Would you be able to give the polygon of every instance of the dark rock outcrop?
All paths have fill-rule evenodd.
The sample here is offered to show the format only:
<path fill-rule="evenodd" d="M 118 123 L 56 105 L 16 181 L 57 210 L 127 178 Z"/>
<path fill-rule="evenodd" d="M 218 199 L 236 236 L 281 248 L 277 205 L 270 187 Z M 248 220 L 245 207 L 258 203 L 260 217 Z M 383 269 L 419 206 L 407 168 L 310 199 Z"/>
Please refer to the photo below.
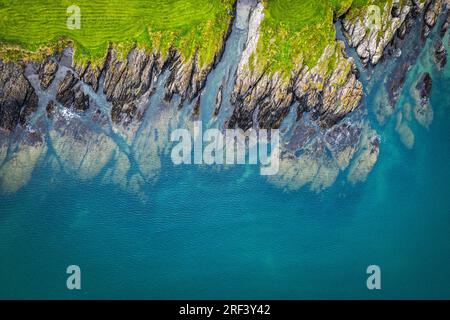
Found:
<path fill-rule="evenodd" d="M 433 1 L 428 1 L 425 12 L 424 21 L 425 23 L 423 29 L 423 36 L 426 37 L 430 34 L 431 30 L 435 25 L 437 21 L 437 19 L 443 8 L 443 1 L 441 0 L 431 0 Z"/>
<path fill-rule="evenodd" d="M 440 32 L 440 36 L 442 39 L 445 35 L 450 25 L 450 8 L 448 8 L 447 11 L 446 18 L 441 27 Z"/>
<path fill-rule="evenodd" d="M 75 65 L 74 68 L 83 82 L 91 86 L 96 93 L 98 91 L 100 78 L 102 71 L 102 69 L 93 65 L 89 62 L 86 66 L 80 65 Z"/>
<path fill-rule="evenodd" d="M 41 87 L 43 90 L 47 90 L 55 78 L 56 73 L 58 70 L 58 63 L 52 59 L 48 58 L 50 59 L 46 59 L 39 69 L 39 79 L 41 83 Z"/>
<path fill-rule="evenodd" d="M 106 60 L 105 67 L 104 93 L 108 101 L 112 102 L 112 120 L 116 123 L 127 123 L 132 121 L 136 114 L 138 99 L 149 90 L 153 82 L 154 78 L 160 74 L 162 63 L 159 55 L 155 54 L 148 55 L 145 51 L 133 49 L 125 60 L 120 59 L 116 51 L 111 48 Z"/>
<path fill-rule="evenodd" d="M 62 81 L 58 86 L 56 97 L 57 101 L 66 107 L 79 111 L 86 111 L 89 107 L 90 103 L 89 100 L 89 96 L 85 94 L 81 88 L 81 84 L 76 76 L 73 72 L 69 70 Z"/>
<path fill-rule="evenodd" d="M 425 73 L 421 78 L 417 85 L 416 84 L 416 89 L 419 93 L 420 101 L 422 105 L 428 104 L 433 82 L 432 81 L 431 75 L 429 73 Z"/>
<path fill-rule="evenodd" d="M 19 123 L 25 125 L 29 116 L 36 111 L 38 104 L 38 98 L 33 88 L 29 82 L 25 77 L 22 69 L 19 65 L 9 62 L 4 64 L 0 62 L 0 128 L 11 132 Z"/>
<path fill-rule="evenodd" d="M 51 119 L 55 113 L 56 111 L 56 103 L 52 100 L 50 101 L 49 101 L 46 107 L 46 111 L 47 117 Z"/>
<path fill-rule="evenodd" d="M 435 63 L 439 70 L 442 70 L 445 66 L 447 62 L 447 52 L 443 43 L 440 39 L 435 42 L 434 47 L 434 59 Z"/>

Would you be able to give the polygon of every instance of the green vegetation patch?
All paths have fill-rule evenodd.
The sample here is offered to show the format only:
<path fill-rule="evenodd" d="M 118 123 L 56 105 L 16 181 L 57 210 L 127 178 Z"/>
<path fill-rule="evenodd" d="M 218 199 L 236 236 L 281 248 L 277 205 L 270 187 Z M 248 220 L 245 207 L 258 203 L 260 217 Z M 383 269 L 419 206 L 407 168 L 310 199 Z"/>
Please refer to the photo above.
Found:
<path fill-rule="evenodd" d="M 111 43 L 124 52 L 136 46 L 152 51 L 154 48 L 165 55 L 171 47 L 178 49 L 186 59 L 191 59 L 198 50 L 200 66 L 211 63 L 223 43 L 223 39 L 232 17 L 234 0 L 69 0 L 0 0 L 0 59 L 7 60 L 30 59 L 38 59 L 55 49 L 71 43 L 75 50 L 75 59 L 79 62 L 93 61 L 94 63 L 102 61 Z M 66 22 L 73 12 L 68 13 L 67 9 L 74 4 L 80 8 L 80 29 L 69 29 Z"/>

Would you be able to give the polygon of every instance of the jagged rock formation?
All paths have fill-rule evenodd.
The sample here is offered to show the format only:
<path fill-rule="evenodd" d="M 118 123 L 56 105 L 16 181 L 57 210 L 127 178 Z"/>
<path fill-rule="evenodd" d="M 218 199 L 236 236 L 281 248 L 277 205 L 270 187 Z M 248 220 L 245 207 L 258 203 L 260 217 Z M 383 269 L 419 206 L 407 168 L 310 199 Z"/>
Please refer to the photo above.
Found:
<path fill-rule="evenodd" d="M 439 70 L 443 70 L 447 63 L 447 51 L 444 44 L 443 39 L 445 35 L 446 34 L 450 24 L 450 10 L 447 10 L 447 13 L 446 18 L 442 24 L 440 29 L 439 34 L 440 39 L 437 39 L 434 44 L 434 61 L 436 65 Z"/>
<path fill-rule="evenodd" d="M 450 11 L 447 11 L 447 13 L 446 18 L 441 27 L 440 32 L 440 36 L 442 39 L 445 35 L 450 25 Z M 446 1 L 448 2 L 447 6 L 450 6 L 450 1 Z"/>
<path fill-rule="evenodd" d="M 429 1 L 426 3 L 426 7 L 424 19 L 425 23 L 423 31 L 423 34 L 426 38 L 430 33 L 431 29 L 436 25 L 437 19 L 443 8 L 444 2 L 443 0 L 432 0 L 434 1 Z"/>
<path fill-rule="evenodd" d="M 157 55 L 147 55 L 144 51 L 138 50 L 132 50 L 125 61 L 119 59 L 117 52 L 111 48 L 105 62 L 105 70 L 104 93 L 108 101 L 112 102 L 112 109 L 111 114 L 112 120 L 116 123 L 130 123 L 136 115 L 138 99 L 146 92 L 148 91 L 155 77 L 159 75 L 162 66 L 162 62 Z"/>
<path fill-rule="evenodd" d="M 55 78 L 57 72 L 59 67 L 58 63 L 54 60 L 52 59 L 48 59 L 40 66 L 39 73 L 39 78 L 41 83 L 41 87 L 43 90 L 47 90 Z"/>
<path fill-rule="evenodd" d="M 407 148 L 412 149 L 414 145 L 415 141 L 415 136 L 413 131 L 409 125 L 411 121 L 412 117 L 411 118 L 412 109 L 411 105 L 405 104 L 402 109 L 397 115 L 396 127 L 395 129 L 399 136 L 401 141 Z"/>
<path fill-rule="evenodd" d="M 1 165 L 0 169 L 0 189 L 9 192 L 15 192 L 27 184 L 37 163 L 42 155 L 46 153 L 47 147 L 42 132 L 34 129 L 23 132 L 20 140 L 11 141 L 11 145 L 9 148 L 13 151 L 9 158 L 6 158 L 6 153 L 2 159 L 2 153 L 7 152 L 6 146 L 0 147 L 0 160 Z"/>
<path fill-rule="evenodd" d="M 72 71 L 68 70 L 63 80 L 59 85 L 57 91 L 56 97 L 57 101 L 64 105 L 65 107 L 74 109 L 80 111 L 86 111 L 89 107 L 89 96 L 85 94 L 81 88 L 81 85 L 76 75 Z"/>
<path fill-rule="evenodd" d="M 17 124 L 25 125 L 28 117 L 37 109 L 38 99 L 33 88 L 29 82 L 25 77 L 22 69 L 19 65 L 9 62 L 4 64 L 0 62 L 0 129 L 11 131 L 16 128 Z"/>
<path fill-rule="evenodd" d="M 28 123 L 31 117 L 36 111 L 38 107 L 38 97 L 33 87 L 24 75 L 23 68 L 19 65 L 10 62 L 5 64 L 0 61 L 0 189 L 12 192 L 17 191 L 27 183 L 41 155 L 46 152 L 46 146 L 43 134 L 40 129 Z"/>
<path fill-rule="evenodd" d="M 427 129 L 431 124 L 434 117 L 434 112 L 429 102 L 429 98 L 431 93 L 433 83 L 430 73 L 424 73 L 417 81 L 415 87 L 411 88 L 412 94 L 416 102 L 414 110 L 414 114 L 417 121 L 420 124 Z"/>

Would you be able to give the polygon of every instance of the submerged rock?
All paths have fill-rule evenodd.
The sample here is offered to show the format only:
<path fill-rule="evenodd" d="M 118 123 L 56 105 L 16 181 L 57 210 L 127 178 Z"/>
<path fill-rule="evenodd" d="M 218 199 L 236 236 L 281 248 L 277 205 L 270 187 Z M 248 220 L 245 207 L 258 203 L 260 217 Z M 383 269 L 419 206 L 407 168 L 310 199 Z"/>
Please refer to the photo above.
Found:
<path fill-rule="evenodd" d="M 83 82 L 91 86 L 94 91 L 97 92 L 99 88 L 99 84 L 100 78 L 102 72 L 102 68 L 94 66 L 91 62 L 87 62 L 86 66 L 74 64 L 74 68 Z"/>
<path fill-rule="evenodd" d="M 411 118 L 410 117 L 411 110 L 410 109 L 410 105 L 405 105 L 404 110 L 403 112 L 399 112 L 397 115 L 396 131 L 399 135 L 402 142 L 408 149 L 412 149 L 414 145 L 415 141 L 415 137 L 413 132 L 408 123 L 409 122 Z"/>
<path fill-rule="evenodd" d="M 434 112 L 430 104 L 429 100 L 433 84 L 431 76 L 429 73 L 423 73 L 418 79 L 415 85 L 411 89 L 411 94 L 416 102 L 414 109 L 414 114 L 415 118 L 419 124 L 428 129 L 433 120 L 434 116 Z"/>
<path fill-rule="evenodd" d="M 440 32 L 440 36 L 442 39 L 445 35 L 450 25 L 450 9 L 449 7 L 450 5 L 447 0 L 447 9 L 446 18 L 441 27 Z"/>
<path fill-rule="evenodd" d="M 50 130 L 49 135 L 55 155 L 65 171 L 82 179 L 89 179 L 98 175 L 108 162 L 117 146 L 111 138 L 105 134 L 100 132 L 95 132 L 76 115 L 63 108 L 54 114 L 54 122 L 52 130 Z"/>
<path fill-rule="evenodd" d="M 348 176 L 348 181 L 354 184 L 365 181 L 375 165 L 378 159 L 379 154 L 380 150 L 380 138 L 374 130 L 366 126 L 364 130 L 360 144 L 360 148 L 361 150 L 352 164 L 349 171 Z"/>
<path fill-rule="evenodd" d="M 3 164 L 0 162 L 0 189 L 8 193 L 13 193 L 17 191 L 28 183 L 38 162 L 46 152 L 47 148 L 45 141 L 40 132 L 30 128 L 22 132 L 21 138 L 19 140 L 12 142 L 10 149 L 13 152 L 6 158 L 5 148 L 0 146 L 0 161 L 3 153 Z"/>
<path fill-rule="evenodd" d="M 433 121 L 434 117 L 434 112 L 430 105 L 428 104 L 416 104 L 414 111 L 415 118 L 419 124 L 426 128 L 429 128 Z"/>

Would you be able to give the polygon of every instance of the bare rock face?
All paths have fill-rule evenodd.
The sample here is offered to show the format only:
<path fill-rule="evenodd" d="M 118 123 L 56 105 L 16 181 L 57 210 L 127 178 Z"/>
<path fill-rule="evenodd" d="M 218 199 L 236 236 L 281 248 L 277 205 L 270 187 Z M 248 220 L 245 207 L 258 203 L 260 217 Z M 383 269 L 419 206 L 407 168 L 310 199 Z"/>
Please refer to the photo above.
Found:
<path fill-rule="evenodd" d="M 427 37 L 431 31 L 431 30 L 435 25 L 437 21 L 437 19 L 443 8 L 443 1 L 441 0 L 432 0 L 434 1 L 429 1 L 429 2 L 426 7 L 424 19 L 425 25 L 424 24 L 423 35 L 425 37 Z"/>
<path fill-rule="evenodd" d="M 56 98 L 60 103 L 66 107 L 79 111 L 86 111 L 89 107 L 89 96 L 85 94 L 81 88 L 81 84 L 78 78 L 73 72 L 69 70 L 63 80 L 58 86 Z"/>
<path fill-rule="evenodd" d="M 162 65 L 160 57 L 155 54 L 148 55 L 145 51 L 135 49 L 131 51 L 125 60 L 121 60 L 116 50 L 111 48 L 105 63 L 105 68 L 104 93 L 108 101 L 112 102 L 112 120 L 116 123 L 130 123 L 136 115 L 138 99 L 149 90 L 153 82 L 153 78 L 159 75 Z"/>
<path fill-rule="evenodd" d="M 177 53 L 174 51 L 166 62 L 169 64 L 169 68 L 171 71 L 170 75 L 165 87 L 166 90 L 165 95 L 166 100 L 168 101 L 172 100 L 173 96 L 176 94 L 180 95 L 182 101 L 188 99 L 191 103 L 205 85 L 207 76 L 212 69 L 212 65 L 204 67 L 203 69 L 199 67 L 197 56 L 195 56 L 190 61 L 186 61 Z"/>
<path fill-rule="evenodd" d="M 384 49 L 393 38 L 396 32 L 401 26 L 406 19 L 412 8 L 412 1 L 406 1 L 406 4 L 402 6 L 397 5 L 394 7 L 393 3 L 387 3 L 384 8 L 373 6 L 369 7 L 364 14 L 360 14 L 355 17 L 351 15 L 344 17 L 343 24 L 344 34 L 347 38 L 350 46 L 356 49 L 358 55 L 365 64 L 371 63 L 376 65 L 382 57 Z"/>
<path fill-rule="evenodd" d="M 324 54 L 316 67 L 300 75 L 297 82 L 294 82 L 294 93 L 297 100 L 301 101 L 307 98 L 308 108 L 306 111 L 311 111 L 313 115 L 313 119 L 323 128 L 328 128 L 333 126 L 349 113 L 353 111 L 358 107 L 363 95 L 363 86 L 357 79 L 357 73 L 353 60 L 348 58 L 344 53 L 344 44 L 340 41 L 337 46 L 326 48 Z M 334 56 L 337 62 L 334 68 L 330 68 L 328 64 Z M 329 69 L 333 70 L 329 73 Z"/>
<path fill-rule="evenodd" d="M 51 101 L 49 101 L 46 107 L 46 111 L 47 117 L 51 119 L 55 113 L 57 105 L 56 104 L 52 99 Z"/>
<path fill-rule="evenodd" d="M 91 86 L 94 91 L 96 92 L 98 91 L 100 78 L 102 72 L 102 68 L 94 66 L 89 62 L 86 66 L 82 65 L 76 65 L 75 64 L 74 69 L 78 74 L 81 80 L 85 83 Z"/>
<path fill-rule="evenodd" d="M 55 78 L 57 72 L 59 67 L 57 62 L 52 59 L 49 58 L 44 61 L 44 63 L 40 66 L 39 71 L 39 79 L 41 83 L 41 87 L 43 90 L 47 90 Z"/>
<path fill-rule="evenodd" d="M 262 3 L 258 3 L 250 16 L 249 31 L 246 47 L 238 67 L 236 83 L 232 97 L 232 102 L 235 107 L 233 114 L 228 122 L 228 126 L 232 128 L 237 127 L 246 130 L 252 127 L 268 128 L 278 128 L 294 102 L 299 102 L 299 116 L 305 112 L 312 112 L 317 123 L 326 128 L 334 125 L 347 114 L 358 107 L 362 94 L 362 84 L 357 80 L 354 62 L 345 55 L 343 42 L 327 47 L 317 65 L 311 69 L 300 61 L 293 71 L 289 79 L 283 78 L 279 73 L 269 74 L 258 65 L 256 49 L 259 38 L 259 28 L 264 15 L 264 8 Z M 336 61 L 336 68 L 328 68 L 332 60 Z M 257 58 L 251 60 L 252 56 Z"/>
<path fill-rule="evenodd" d="M 10 62 L 4 64 L 0 62 L 0 129 L 12 132 L 19 123 L 25 125 L 30 114 L 37 110 L 38 102 L 38 98 L 33 88 L 29 82 L 24 76 L 22 68 L 15 64 Z"/>
<path fill-rule="evenodd" d="M 103 71 L 105 75 L 103 90 L 108 101 L 112 103 L 112 119 L 116 124 L 129 125 L 135 118 L 139 121 L 144 110 L 140 110 L 140 99 L 146 95 L 151 95 L 154 89 L 154 85 L 163 71 L 168 70 L 169 75 L 164 85 L 166 101 L 171 101 L 175 95 L 180 97 L 180 107 L 186 99 L 191 103 L 198 96 L 205 86 L 207 77 L 221 57 L 225 47 L 225 41 L 231 31 L 231 24 L 228 31 L 224 36 L 223 45 L 215 57 L 213 63 L 201 66 L 197 54 L 187 61 L 177 50 L 171 49 L 165 58 L 158 53 L 154 52 L 150 54 L 144 50 L 133 49 L 125 59 L 121 58 L 115 49 L 111 48 L 105 62 Z M 96 84 L 92 87 L 97 91 L 99 78 L 102 71 L 98 69 L 93 71 L 92 67 L 88 66 L 81 74 L 85 82 Z"/>

